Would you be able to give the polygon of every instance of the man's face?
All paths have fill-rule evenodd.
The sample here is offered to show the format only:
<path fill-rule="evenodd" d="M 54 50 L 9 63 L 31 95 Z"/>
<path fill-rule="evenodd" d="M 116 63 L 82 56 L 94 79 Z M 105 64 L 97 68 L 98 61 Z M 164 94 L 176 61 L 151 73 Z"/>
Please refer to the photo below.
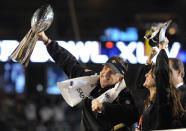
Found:
<path fill-rule="evenodd" d="M 100 73 L 100 83 L 102 88 L 103 88 L 107 86 L 113 85 L 118 82 L 119 82 L 120 78 L 121 78 L 121 74 L 117 73 L 114 72 L 110 66 L 106 65 L 105 65 Z"/>
<path fill-rule="evenodd" d="M 147 74 L 145 74 L 146 79 L 143 85 L 147 88 L 151 87 L 155 87 L 156 86 L 155 79 L 155 75 L 154 77 L 151 69 Z"/>
<path fill-rule="evenodd" d="M 173 77 L 173 81 L 177 80 L 180 76 L 179 75 L 179 71 L 178 71 L 173 68 L 173 64 L 171 60 L 169 60 L 169 66 L 172 72 Z"/>

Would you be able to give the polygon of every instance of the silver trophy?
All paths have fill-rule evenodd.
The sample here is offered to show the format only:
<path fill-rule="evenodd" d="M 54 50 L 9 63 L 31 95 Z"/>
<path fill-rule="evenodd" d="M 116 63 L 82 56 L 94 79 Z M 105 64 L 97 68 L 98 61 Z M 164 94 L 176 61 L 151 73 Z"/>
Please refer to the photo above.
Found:
<path fill-rule="evenodd" d="M 28 64 L 32 53 L 38 39 L 38 33 L 39 33 L 48 29 L 50 26 L 53 20 L 54 16 L 53 10 L 51 6 L 49 5 L 45 5 L 36 10 L 32 17 L 31 22 L 31 28 L 26 35 L 21 41 L 20 43 L 10 56 L 10 58 L 22 64 L 26 67 Z"/>
<path fill-rule="evenodd" d="M 155 46 L 157 46 L 158 43 L 165 42 L 165 38 L 166 38 L 165 36 L 166 30 L 172 21 L 173 20 L 170 20 L 164 23 L 159 23 L 155 25 L 151 26 L 150 32 L 144 36 L 144 38 L 150 40 L 149 43 L 152 47 Z"/>

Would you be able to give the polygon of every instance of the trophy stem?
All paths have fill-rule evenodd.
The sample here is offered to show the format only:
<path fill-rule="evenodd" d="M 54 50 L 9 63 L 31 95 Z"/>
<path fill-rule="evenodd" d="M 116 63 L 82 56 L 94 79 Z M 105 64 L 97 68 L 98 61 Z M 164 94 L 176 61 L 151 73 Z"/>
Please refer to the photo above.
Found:
<path fill-rule="evenodd" d="M 30 57 L 32 53 L 38 39 L 37 33 L 36 32 L 40 25 L 39 23 L 38 25 L 34 27 L 30 30 L 29 31 L 27 34 L 20 43 L 19 45 L 14 51 L 11 55 L 10 58 L 14 59 L 15 60 L 20 63 L 24 64 L 24 66 L 27 66 L 29 62 Z"/>
<path fill-rule="evenodd" d="M 25 57 L 24 55 L 29 53 L 28 50 L 29 52 L 29 47 L 28 49 L 29 44 L 27 43 L 30 43 L 34 37 L 35 34 L 34 33 L 32 29 L 26 41 L 21 48 L 19 52 L 16 60 L 19 62 L 23 61 Z"/>
<path fill-rule="evenodd" d="M 29 52 L 27 57 L 25 57 L 25 59 L 23 63 L 23 64 L 26 68 L 29 62 L 30 58 L 35 46 L 38 39 L 38 36 L 35 36 L 33 40 L 33 44 L 31 44 L 30 48 L 29 46 L 30 51 L 31 52 Z"/>

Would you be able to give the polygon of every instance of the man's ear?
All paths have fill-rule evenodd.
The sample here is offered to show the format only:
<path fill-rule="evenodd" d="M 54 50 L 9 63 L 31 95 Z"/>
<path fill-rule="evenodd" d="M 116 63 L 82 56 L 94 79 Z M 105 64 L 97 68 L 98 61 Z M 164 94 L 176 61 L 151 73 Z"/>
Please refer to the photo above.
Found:
<path fill-rule="evenodd" d="M 180 69 L 177 71 L 179 73 L 177 74 L 181 76 L 182 74 Z"/>
<path fill-rule="evenodd" d="M 119 80 L 120 83 L 124 78 L 125 77 L 120 77 Z"/>

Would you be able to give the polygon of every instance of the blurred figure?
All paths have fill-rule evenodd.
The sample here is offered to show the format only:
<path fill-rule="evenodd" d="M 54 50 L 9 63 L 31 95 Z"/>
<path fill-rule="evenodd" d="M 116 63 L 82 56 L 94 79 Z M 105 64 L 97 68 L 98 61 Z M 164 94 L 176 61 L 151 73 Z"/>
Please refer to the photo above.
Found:
<path fill-rule="evenodd" d="M 48 131 L 48 130 L 46 126 L 43 126 L 45 125 L 41 123 L 36 127 L 36 131 Z"/>
<path fill-rule="evenodd" d="M 25 105 L 24 100 L 18 98 L 18 100 L 17 100 L 15 105 L 15 109 L 13 110 L 15 110 L 14 114 L 15 112 L 14 117 L 16 130 L 17 129 L 21 131 L 23 131 L 27 128 L 26 117 L 24 111 L 24 103 Z"/>
<path fill-rule="evenodd" d="M 47 105 L 45 105 L 40 109 L 39 114 L 40 116 L 42 121 L 44 124 L 50 121 L 53 117 L 53 110 L 51 109 L 52 108 Z"/>
<path fill-rule="evenodd" d="M 28 121 L 35 121 L 37 118 L 36 112 L 36 108 L 35 104 L 30 102 L 31 103 L 28 103 L 25 107 L 25 115 Z"/>
<path fill-rule="evenodd" d="M 172 69 L 173 75 L 174 84 L 177 89 L 177 91 L 180 96 L 180 100 L 183 107 L 185 111 L 185 113 L 182 119 L 182 123 L 185 128 L 186 126 L 186 87 L 184 83 L 183 79 L 185 75 L 184 69 L 184 65 L 179 59 L 175 58 L 169 58 L 169 64 L 171 71 Z"/>
<path fill-rule="evenodd" d="M 181 103 L 184 109 L 186 110 L 186 87 L 183 80 L 185 74 L 184 70 L 184 66 L 182 62 L 179 59 L 175 58 L 169 58 L 169 64 L 170 68 L 172 71 L 174 84 L 177 89 L 178 89 L 178 93 L 180 93 L 181 97 L 180 96 Z"/>
<path fill-rule="evenodd" d="M 53 111 L 54 115 L 53 115 L 55 127 L 57 131 L 59 131 L 63 129 L 64 119 L 64 105 L 61 101 L 60 104 L 58 101 L 55 106 L 54 104 Z"/>
<path fill-rule="evenodd" d="M 24 109 L 27 122 L 28 127 L 28 131 L 36 130 L 35 129 L 37 121 L 37 117 L 36 108 L 35 104 L 32 102 L 27 102 L 26 106 L 25 104 L 25 109 Z"/>

